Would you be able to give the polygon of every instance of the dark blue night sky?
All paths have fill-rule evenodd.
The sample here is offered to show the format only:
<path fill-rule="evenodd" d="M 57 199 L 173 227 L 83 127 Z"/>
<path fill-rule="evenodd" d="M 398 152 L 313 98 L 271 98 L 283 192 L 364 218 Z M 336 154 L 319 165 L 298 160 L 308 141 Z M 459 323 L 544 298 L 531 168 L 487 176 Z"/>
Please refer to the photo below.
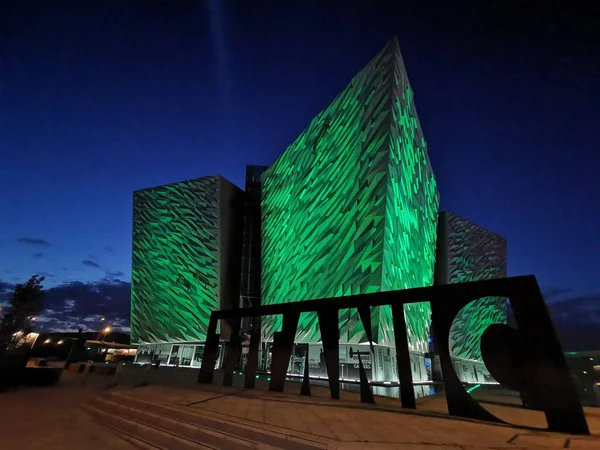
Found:
<path fill-rule="evenodd" d="M 132 190 L 217 173 L 243 187 L 244 164 L 270 164 L 394 34 L 398 36 L 440 190 L 442 206 L 506 237 L 509 247 L 509 275 L 535 273 L 550 302 L 590 305 L 600 300 L 600 237 L 600 196 L 596 178 L 600 160 L 600 35 L 597 12 L 546 6 L 550 2 L 453 2 L 426 2 L 426 7 L 390 1 L 79 1 L 7 1 L 0 3 L 0 292 L 40 271 L 47 275 L 48 299 L 47 327 L 72 327 L 87 321 L 93 329 L 95 316 L 109 314 L 116 325 L 127 325 L 131 254 Z"/>

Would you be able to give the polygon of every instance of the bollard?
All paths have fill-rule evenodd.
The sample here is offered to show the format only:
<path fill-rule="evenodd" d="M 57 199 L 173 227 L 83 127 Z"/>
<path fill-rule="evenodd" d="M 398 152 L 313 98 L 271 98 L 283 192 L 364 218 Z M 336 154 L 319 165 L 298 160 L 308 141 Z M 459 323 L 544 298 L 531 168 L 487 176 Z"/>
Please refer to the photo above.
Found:
<path fill-rule="evenodd" d="M 150 367 L 149 363 L 148 365 L 147 363 L 144 368 L 143 374 L 142 381 L 139 385 L 140 386 L 147 386 L 148 384 L 146 380 L 147 380 L 147 373 Z"/>

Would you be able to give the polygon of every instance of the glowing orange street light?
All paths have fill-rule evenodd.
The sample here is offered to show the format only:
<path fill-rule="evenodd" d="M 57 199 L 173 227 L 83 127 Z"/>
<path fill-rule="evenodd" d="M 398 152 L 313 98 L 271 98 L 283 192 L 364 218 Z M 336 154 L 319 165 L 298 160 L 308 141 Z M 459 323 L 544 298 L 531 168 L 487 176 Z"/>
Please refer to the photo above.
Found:
<path fill-rule="evenodd" d="M 103 330 L 103 336 L 102 341 L 104 341 L 107 335 L 111 330 L 111 328 L 112 327 L 108 326 Z"/>

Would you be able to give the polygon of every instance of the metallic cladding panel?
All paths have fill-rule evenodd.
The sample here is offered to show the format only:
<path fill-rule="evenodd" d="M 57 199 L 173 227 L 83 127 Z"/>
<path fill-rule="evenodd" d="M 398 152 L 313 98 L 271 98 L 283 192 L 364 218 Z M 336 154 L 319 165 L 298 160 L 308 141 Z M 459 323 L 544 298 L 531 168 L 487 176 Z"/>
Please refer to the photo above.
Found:
<path fill-rule="evenodd" d="M 151 342 L 204 341 L 211 312 L 219 308 L 228 294 L 220 288 L 231 270 L 232 257 L 228 255 L 236 247 L 232 244 L 223 251 L 221 235 L 224 231 L 228 233 L 233 226 L 224 223 L 235 220 L 236 215 L 221 205 L 232 200 L 240 189 L 231 186 L 221 176 L 211 176 L 134 192 L 132 276 L 131 311 L 131 334 L 133 343 Z M 223 183 L 227 183 L 226 188 L 222 193 Z M 240 280 L 238 271 L 235 280 Z"/>
<path fill-rule="evenodd" d="M 359 294 L 433 285 L 437 213 L 439 198 L 433 173 L 397 41 L 393 39 L 352 81 L 286 150 L 283 155 L 263 174 L 262 212 L 262 300 L 265 305 L 285 302 Z M 405 310 L 411 350 L 426 351 L 429 328 L 429 307 L 424 304 L 407 305 Z M 393 329 L 389 305 L 372 309 L 373 339 L 378 344 L 394 346 Z M 342 310 L 339 315 L 341 342 L 367 342 L 366 336 L 356 310 Z M 321 339 L 316 314 L 301 315 L 296 342 L 317 342 Z M 271 339 L 274 332 L 281 329 L 281 318 L 264 318 L 263 339 Z"/>
<path fill-rule="evenodd" d="M 507 249 L 505 239 L 490 231 L 456 215 L 449 212 L 441 212 L 439 216 L 438 239 L 438 258 L 436 264 L 436 284 L 459 283 L 507 277 Z M 450 333 L 449 343 L 452 356 L 461 358 L 481 361 L 481 337 L 488 326 L 495 323 L 506 323 L 506 299 L 494 297 L 488 297 L 479 299 L 465 306 L 458 314 L 453 323 Z"/>

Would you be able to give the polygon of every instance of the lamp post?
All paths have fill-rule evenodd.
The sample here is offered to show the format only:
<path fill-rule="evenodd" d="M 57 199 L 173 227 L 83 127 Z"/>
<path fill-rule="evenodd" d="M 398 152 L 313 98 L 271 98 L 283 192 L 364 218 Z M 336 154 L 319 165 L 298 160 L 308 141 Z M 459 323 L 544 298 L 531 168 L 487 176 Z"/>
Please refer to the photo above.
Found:
<path fill-rule="evenodd" d="M 107 331 L 106 332 L 107 328 L 110 332 L 110 330 L 108 325 L 104 330 L 100 330 L 98 333 L 96 340 L 99 340 L 100 338 L 100 334 L 102 333 L 106 333 Z M 106 319 L 103 315 L 100 319 L 100 321 L 99 325 L 102 326 L 105 322 Z"/>
<path fill-rule="evenodd" d="M 111 330 L 110 326 L 107 326 L 103 331 L 103 336 L 102 341 L 103 343 L 107 335 Z"/>
<path fill-rule="evenodd" d="M 103 341 L 107 333 L 111 331 L 111 330 L 110 326 L 107 326 L 107 327 L 102 330 L 101 330 L 98 332 L 96 340 L 100 340 L 100 335 L 102 334 L 103 336 Z"/>

